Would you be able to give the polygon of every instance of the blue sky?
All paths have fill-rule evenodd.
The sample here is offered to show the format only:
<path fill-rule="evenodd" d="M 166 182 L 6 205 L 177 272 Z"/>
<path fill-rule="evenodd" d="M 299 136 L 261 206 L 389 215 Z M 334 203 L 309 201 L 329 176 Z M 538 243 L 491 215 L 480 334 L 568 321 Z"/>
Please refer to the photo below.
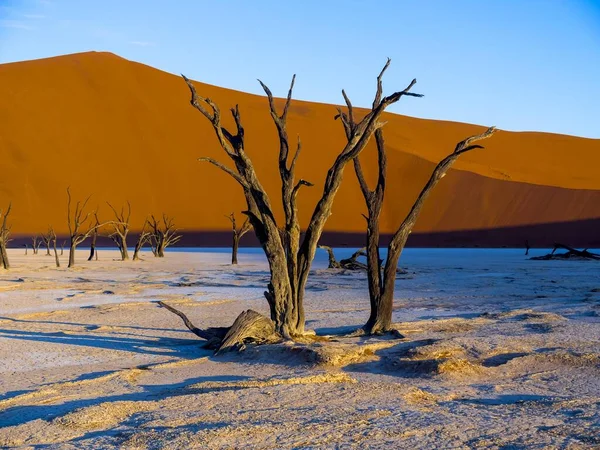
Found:
<path fill-rule="evenodd" d="M 411 99 L 394 106 L 392 111 L 413 116 L 500 126 L 504 129 L 544 131 L 600 138 L 600 0 L 430 0 L 413 1 L 301 0 L 291 1 L 255 0 L 220 1 L 190 0 L 0 0 L 0 62 L 10 62 L 92 50 L 106 51 L 174 73 L 182 73 L 200 81 L 254 93 L 261 93 L 256 77 L 268 83 L 276 95 L 284 95 L 293 72 L 297 74 L 295 98 L 330 103 L 341 103 L 340 88 L 345 88 L 356 105 L 368 106 L 372 100 L 375 77 L 388 56 L 393 60 L 385 82 L 386 92 L 403 88 L 413 77 L 418 79 L 416 91 L 425 94 L 424 99 Z"/>

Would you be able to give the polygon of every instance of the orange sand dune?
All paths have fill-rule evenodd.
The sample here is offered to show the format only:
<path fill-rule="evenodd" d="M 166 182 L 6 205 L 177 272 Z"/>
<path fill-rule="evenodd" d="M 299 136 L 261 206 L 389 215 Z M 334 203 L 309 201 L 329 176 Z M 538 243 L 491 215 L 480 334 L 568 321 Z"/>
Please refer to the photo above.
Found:
<path fill-rule="evenodd" d="M 80 199 L 92 193 L 91 206 L 99 206 L 101 219 L 110 218 L 106 200 L 118 207 L 129 199 L 133 208 L 133 227 L 139 229 L 147 214 L 166 212 L 176 217 L 177 224 L 188 232 L 228 230 L 229 222 L 223 215 L 245 208 L 239 185 L 218 169 L 196 161 L 199 156 L 211 156 L 227 162 L 207 121 L 189 105 L 189 90 L 179 77 L 110 54 L 93 52 L 40 60 L 0 65 L 0 108 L 2 167 L 0 182 L 0 204 L 13 203 L 13 233 L 22 235 L 43 232 L 51 223 L 60 234 L 66 232 L 66 186 Z M 600 217 L 600 140 L 541 133 L 518 133 L 502 131 L 485 143 L 487 149 L 474 151 L 462 158 L 434 193 L 414 231 L 431 232 L 494 228 L 582 220 Z M 455 142 L 482 129 L 475 125 L 418 119 L 388 113 L 385 131 L 389 150 L 389 182 L 383 220 L 384 232 L 391 232 L 404 215 L 438 159 L 454 148 Z M 341 125 L 333 119 L 336 108 L 332 105 L 295 101 L 289 115 L 290 136 L 301 135 L 303 148 L 296 175 L 316 183 L 316 187 L 304 190 L 300 196 L 301 219 L 305 225 L 317 200 L 327 169 L 345 142 Z M 278 148 L 276 134 L 263 97 L 197 83 L 199 93 L 214 100 L 224 111 L 239 102 L 246 131 L 247 149 L 274 204 L 280 189 L 276 166 Z M 326 230 L 357 233 L 364 230 L 363 201 L 350 165 Z M 367 174 L 374 177 L 376 169 L 374 149 L 370 148 L 361 156 Z"/>

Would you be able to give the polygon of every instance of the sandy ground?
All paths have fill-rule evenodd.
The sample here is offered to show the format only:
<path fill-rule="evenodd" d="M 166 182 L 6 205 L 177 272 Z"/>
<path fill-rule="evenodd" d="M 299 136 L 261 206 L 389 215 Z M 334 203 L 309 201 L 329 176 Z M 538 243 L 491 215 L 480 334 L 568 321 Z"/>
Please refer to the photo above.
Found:
<path fill-rule="evenodd" d="M 331 337 L 329 342 L 251 347 L 242 353 L 213 357 L 176 317 L 155 304 L 162 299 L 185 311 L 197 326 L 226 326 L 243 310 L 250 308 L 267 313 L 262 291 L 268 277 L 265 260 L 259 253 L 241 253 L 239 267 L 228 266 L 228 253 L 169 253 L 164 260 L 146 254 L 144 262 L 116 262 L 116 252 L 100 251 L 100 261 L 86 262 L 82 250 L 77 269 L 53 268 L 53 258 L 43 254 L 24 256 L 22 250 L 10 250 L 12 270 L 0 273 L 0 447 L 39 448 L 459 448 L 600 448 L 600 273 L 595 262 L 527 261 L 519 251 L 451 250 L 407 250 L 402 264 L 410 273 L 399 278 L 395 314 L 405 339 Z M 361 326 L 368 314 L 365 274 L 325 270 L 326 255 L 319 254 L 307 291 L 307 325 L 321 334 L 338 333 Z"/>

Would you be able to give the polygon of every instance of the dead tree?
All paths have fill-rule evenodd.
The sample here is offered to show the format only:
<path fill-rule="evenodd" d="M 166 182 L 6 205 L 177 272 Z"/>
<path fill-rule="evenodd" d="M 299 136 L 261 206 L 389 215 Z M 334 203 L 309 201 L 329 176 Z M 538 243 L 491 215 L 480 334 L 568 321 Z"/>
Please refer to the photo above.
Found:
<path fill-rule="evenodd" d="M 529 254 L 530 247 L 529 242 L 527 239 L 525 243 L 526 247 L 526 250 L 525 255 L 528 256 Z"/>
<path fill-rule="evenodd" d="M 472 150 L 483 147 L 472 143 L 488 138 L 495 132 L 495 128 L 491 127 L 481 134 L 470 137 L 458 143 L 453 152 L 438 163 L 428 181 L 416 199 L 409 213 L 393 235 L 389 245 L 385 264 L 382 263 L 379 250 L 380 228 L 380 216 L 383 204 L 386 182 L 386 158 L 383 132 L 380 128 L 375 132 L 378 160 L 378 178 L 375 188 L 371 191 L 365 179 L 359 158 L 354 158 L 354 168 L 366 205 L 368 213 L 365 217 L 367 224 L 367 271 L 371 310 L 369 319 L 361 330 L 368 334 L 378 334 L 391 331 L 391 324 L 394 292 L 399 258 L 421 211 L 426 199 L 438 183 L 444 176 L 460 155 Z M 347 108 L 345 112 L 340 109 L 337 117 L 341 119 L 348 141 L 354 140 L 357 126 L 354 119 L 353 107 L 348 97 L 344 95 Z M 378 78 L 378 86 L 381 86 L 381 79 L 389 64 L 389 60 Z"/>
<path fill-rule="evenodd" d="M 113 233 L 109 234 L 109 238 L 117 245 L 121 255 L 121 260 L 129 260 L 129 257 L 127 243 L 127 236 L 129 232 L 129 225 L 131 213 L 131 206 L 129 202 L 127 202 L 127 213 L 124 207 L 122 207 L 119 213 L 111 204 L 107 202 L 115 215 L 116 221 L 113 225 Z"/>
<path fill-rule="evenodd" d="M 225 153 L 233 162 L 235 170 L 211 158 L 199 158 L 214 165 L 229 175 L 242 187 L 247 205 L 246 214 L 266 255 L 270 270 L 270 282 L 265 293 L 270 309 L 270 314 L 276 334 L 288 338 L 303 335 L 305 330 L 304 293 L 309 272 L 323 228 L 331 212 L 333 201 L 341 185 L 344 168 L 363 150 L 376 130 L 384 125 L 379 119 L 386 108 L 404 96 L 411 95 L 410 90 L 416 84 L 415 79 L 403 90 L 382 98 L 381 84 L 379 84 L 374 105 L 354 127 L 353 134 L 336 158 L 328 172 L 321 197 L 316 205 L 302 239 L 296 201 L 299 190 L 304 186 L 313 186 L 310 182 L 301 179 L 295 182 L 295 168 L 301 149 L 300 139 L 290 162 L 290 144 L 287 131 L 287 119 L 295 77 L 293 77 L 281 114 L 277 111 L 272 93 L 266 85 L 259 81 L 268 98 L 270 113 L 279 137 L 279 172 L 282 183 L 281 197 L 284 214 L 284 223 L 277 223 L 271 202 L 258 177 L 245 147 L 245 134 L 238 105 L 230 110 L 236 127 L 232 132 L 221 124 L 221 110 L 212 100 L 199 96 L 193 83 L 184 76 L 191 93 L 191 105 L 196 109 L 211 123 L 221 147 Z"/>
<path fill-rule="evenodd" d="M 50 255 L 51 241 L 52 237 L 50 233 L 50 230 L 48 230 L 48 233 L 44 234 L 42 233 L 40 237 L 40 238 L 42 242 L 46 247 L 47 251 L 46 256 L 48 256 Z"/>
<path fill-rule="evenodd" d="M 233 235 L 232 240 L 232 265 L 238 264 L 237 256 L 238 252 L 239 244 L 240 239 L 251 229 L 251 225 L 247 217 L 240 229 L 237 228 L 236 223 L 235 214 L 232 212 L 229 216 L 225 216 L 232 222 L 232 231 Z"/>
<path fill-rule="evenodd" d="M 60 262 L 57 249 L 57 237 L 55 232 L 52 226 L 50 226 L 46 235 L 49 239 L 49 243 L 53 248 L 53 250 L 55 258 L 56 267 L 60 267 Z"/>
<path fill-rule="evenodd" d="M 158 220 L 152 215 L 147 221 L 150 228 L 150 238 L 155 258 L 156 257 L 164 257 L 164 252 L 167 247 L 175 244 L 183 237 L 177 233 L 179 231 L 175 227 L 173 218 L 169 218 L 166 214 L 163 214 L 162 221 Z"/>
<path fill-rule="evenodd" d="M 28 253 L 28 246 L 27 244 L 23 244 L 23 245 L 25 248 L 25 255 L 29 254 Z"/>
<path fill-rule="evenodd" d="M 94 260 L 94 256 L 97 261 L 98 257 L 96 247 L 99 225 L 100 225 L 96 210 L 94 212 L 95 224 L 92 228 L 91 236 L 90 253 L 88 260 L 89 261 Z"/>
<path fill-rule="evenodd" d="M 67 242 L 65 241 L 67 240 L 63 240 L 61 244 L 61 251 L 60 255 L 62 256 L 64 252 L 64 248 Z"/>
<path fill-rule="evenodd" d="M 98 223 L 97 217 L 95 212 L 93 213 L 96 219 L 95 225 L 90 225 L 85 232 L 82 230 L 92 213 L 91 212 L 85 213 L 85 209 L 90 198 L 88 196 L 82 204 L 79 200 L 75 205 L 74 210 L 71 205 L 72 201 L 70 188 L 67 188 L 68 203 L 67 206 L 67 217 L 69 232 L 69 242 L 70 246 L 69 251 L 69 258 L 68 267 L 70 268 L 75 265 L 75 255 L 76 247 L 83 242 L 99 229 L 112 222 L 102 223 L 103 224 Z"/>
<path fill-rule="evenodd" d="M 147 222 L 146 220 L 135 245 L 134 253 L 133 258 L 134 261 L 139 260 L 139 253 L 145 244 L 151 241 L 152 232 L 146 230 Z"/>
<path fill-rule="evenodd" d="M 6 249 L 7 244 L 11 240 L 9 239 L 10 233 L 10 226 L 8 226 L 7 221 L 9 215 L 11 211 L 12 205 L 10 202 L 5 213 L 0 209 L 0 218 L 2 221 L 0 227 L 0 265 L 5 269 L 9 269 L 10 267 L 9 261 Z"/>
<path fill-rule="evenodd" d="M 588 251 L 588 249 L 581 250 L 581 251 L 566 245 L 558 243 L 555 243 L 552 252 L 543 256 L 531 257 L 530 260 L 551 260 L 572 259 L 587 260 L 585 259 L 594 260 L 600 260 L 600 255 Z M 560 253 L 556 253 L 557 249 L 563 249 L 567 252 Z"/>
<path fill-rule="evenodd" d="M 337 261 L 332 248 L 328 246 L 323 245 L 319 245 L 318 247 L 328 252 L 329 263 L 328 268 L 331 269 L 363 270 L 367 270 L 367 265 L 356 260 L 361 256 L 366 256 L 365 250 L 366 248 L 364 247 L 355 252 L 348 258 Z"/>
<path fill-rule="evenodd" d="M 31 238 L 32 240 L 32 246 L 33 254 L 38 254 L 39 248 L 41 246 L 42 240 L 36 235 L 35 235 Z"/>

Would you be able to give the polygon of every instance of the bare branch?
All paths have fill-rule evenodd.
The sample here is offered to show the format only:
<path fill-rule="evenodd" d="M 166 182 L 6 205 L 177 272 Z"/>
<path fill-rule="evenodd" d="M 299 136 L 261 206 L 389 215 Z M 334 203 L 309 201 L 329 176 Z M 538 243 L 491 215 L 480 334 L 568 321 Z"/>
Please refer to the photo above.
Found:
<path fill-rule="evenodd" d="M 249 189 L 249 187 L 245 180 L 241 176 L 237 174 L 231 169 L 221 163 L 217 161 L 212 158 L 206 157 L 200 157 L 198 161 L 211 163 L 225 172 L 235 179 L 240 185 L 246 189 Z"/>

